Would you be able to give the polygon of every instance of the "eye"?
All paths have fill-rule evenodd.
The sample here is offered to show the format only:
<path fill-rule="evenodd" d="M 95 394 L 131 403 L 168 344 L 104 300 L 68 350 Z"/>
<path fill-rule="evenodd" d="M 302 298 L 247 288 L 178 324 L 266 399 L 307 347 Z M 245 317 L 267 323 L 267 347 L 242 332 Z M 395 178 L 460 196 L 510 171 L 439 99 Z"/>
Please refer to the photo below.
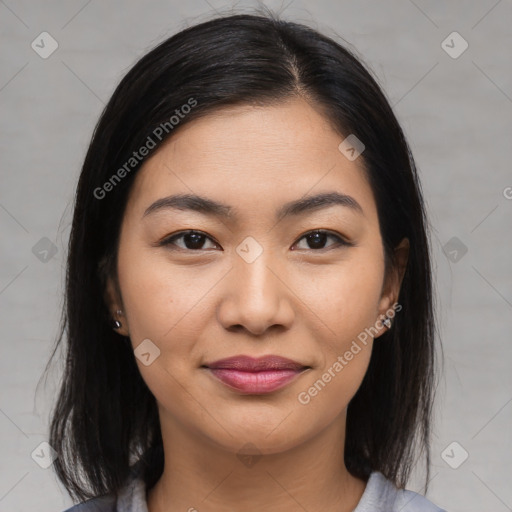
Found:
<path fill-rule="evenodd" d="M 303 247 L 298 249 L 316 249 L 314 250 L 328 249 L 332 247 L 332 245 L 337 246 L 352 246 L 353 244 L 348 242 L 339 236 L 335 234 L 325 230 L 315 230 L 308 233 L 299 239 L 299 241 L 305 239 L 309 247 Z M 328 238 L 334 239 L 336 242 L 335 244 L 331 244 L 331 246 L 325 247 L 325 243 Z"/>
<path fill-rule="evenodd" d="M 174 235 L 163 240 L 159 245 L 166 246 L 171 245 L 175 245 L 181 249 L 188 250 L 192 250 L 211 249 L 208 247 L 204 248 L 205 241 L 210 240 L 214 245 L 218 246 L 212 239 L 202 232 L 194 230 L 189 230 Z M 182 239 L 184 246 L 175 243 L 175 241 L 179 240 Z"/>
<path fill-rule="evenodd" d="M 220 246 L 204 233 L 196 230 L 187 230 L 169 237 L 161 241 L 158 245 L 163 246 L 169 246 L 173 245 L 180 249 L 197 251 L 202 250 L 214 249 Z M 328 249 L 332 247 L 347 246 L 352 246 L 354 245 L 335 234 L 325 230 L 314 230 L 302 236 L 294 246 L 304 239 L 309 247 L 303 247 L 298 249 L 310 249 L 317 250 Z M 335 243 L 325 247 L 326 242 L 329 238 L 333 239 Z M 211 247 L 204 246 L 209 241 L 214 245 Z M 181 244 L 175 243 L 181 239 Z"/>

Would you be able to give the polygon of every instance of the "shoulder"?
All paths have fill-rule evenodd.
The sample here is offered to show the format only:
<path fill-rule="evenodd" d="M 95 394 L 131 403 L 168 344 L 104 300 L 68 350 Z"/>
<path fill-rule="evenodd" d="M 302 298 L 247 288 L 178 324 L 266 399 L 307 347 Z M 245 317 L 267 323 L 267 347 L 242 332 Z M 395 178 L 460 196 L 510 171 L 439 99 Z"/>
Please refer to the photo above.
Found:
<path fill-rule="evenodd" d="M 67 509 L 63 512 L 116 512 L 116 497 L 113 495 L 107 495 L 103 496 L 92 498 L 82 503 L 75 505 Z"/>
<path fill-rule="evenodd" d="M 124 486 L 116 493 L 108 494 L 92 498 L 84 502 L 67 509 L 63 512 L 148 512 L 146 498 L 146 488 L 144 480 L 138 472 L 134 471 L 125 482 Z"/>
<path fill-rule="evenodd" d="M 359 503 L 354 512 L 445 512 L 423 496 L 412 491 L 399 489 L 379 472 L 373 472 L 368 481 L 367 486 Z"/>
<path fill-rule="evenodd" d="M 62 512 L 131 512 L 134 510 L 144 512 L 144 494 L 145 486 L 140 474 L 141 470 L 140 464 L 136 464 L 130 467 L 129 475 L 121 488 L 117 493 L 113 492 L 108 494 L 94 497 L 88 500 L 71 507 Z M 133 508 L 135 503 L 137 508 Z M 148 512 L 146 507 L 145 512 Z"/>

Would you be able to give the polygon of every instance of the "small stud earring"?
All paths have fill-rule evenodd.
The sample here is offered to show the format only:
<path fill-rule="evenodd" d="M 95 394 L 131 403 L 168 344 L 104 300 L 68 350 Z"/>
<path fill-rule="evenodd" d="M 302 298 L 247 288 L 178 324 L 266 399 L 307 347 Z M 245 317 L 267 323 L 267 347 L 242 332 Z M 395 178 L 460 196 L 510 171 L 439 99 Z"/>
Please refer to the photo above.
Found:
<path fill-rule="evenodd" d="M 392 324 L 391 319 L 386 316 L 384 320 L 381 322 L 389 329 L 390 329 Z"/>
<path fill-rule="evenodd" d="M 122 327 L 122 323 L 119 320 L 115 319 L 114 319 L 112 323 L 113 328 L 115 329 L 119 329 Z M 122 314 L 122 310 L 117 309 L 116 314 L 119 316 L 123 315 Z"/>

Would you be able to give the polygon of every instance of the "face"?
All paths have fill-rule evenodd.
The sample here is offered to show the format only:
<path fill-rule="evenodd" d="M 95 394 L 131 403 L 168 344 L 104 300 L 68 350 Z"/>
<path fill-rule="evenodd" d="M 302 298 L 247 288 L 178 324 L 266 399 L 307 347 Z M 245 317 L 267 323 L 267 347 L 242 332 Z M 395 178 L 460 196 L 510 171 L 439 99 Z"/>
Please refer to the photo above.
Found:
<path fill-rule="evenodd" d="M 337 148 L 344 137 L 335 132 L 324 117 L 303 100 L 294 99 L 278 106 L 230 108 L 185 125 L 147 160 L 134 180 L 122 225 L 118 258 L 118 274 L 121 296 L 117 296 L 110 281 L 108 293 L 110 311 L 124 310 L 122 334 L 130 337 L 133 348 L 150 354 L 136 360 L 141 374 L 157 401 L 162 427 L 199 435 L 235 453 L 249 439 L 264 453 L 274 453 L 294 447 L 314 436 L 334 422 L 344 424 L 347 405 L 359 387 L 367 369 L 372 347 L 371 331 L 378 338 L 387 328 L 379 322 L 397 300 L 400 280 L 385 277 L 384 254 L 375 201 L 361 167 L 362 158 L 350 161 Z M 277 355 L 297 362 L 306 369 L 288 375 L 278 389 L 236 388 L 220 380 L 205 364 L 238 355 L 254 357 Z M 200 202 L 154 202 L 180 194 L 195 195 L 225 206 L 199 209 Z M 325 195 L 314 203 L 305 201 L 317 195 Z"/>

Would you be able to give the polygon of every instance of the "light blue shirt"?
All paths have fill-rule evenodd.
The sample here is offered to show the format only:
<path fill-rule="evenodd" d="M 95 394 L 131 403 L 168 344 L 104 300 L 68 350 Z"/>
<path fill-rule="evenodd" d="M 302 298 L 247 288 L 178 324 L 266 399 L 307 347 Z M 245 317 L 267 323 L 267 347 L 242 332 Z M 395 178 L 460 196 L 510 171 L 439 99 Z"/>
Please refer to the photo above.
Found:
<path fill-rule="evenodd" d="M 397 489 L 392 482 L 388 480 L 379 472 L 373 472 L 370 476 L 363 494 L 357 506 L 353 512 L 446 512 L 435 505 L 421 495 L 411 491 Z M 108 495 L 91 499 L 81 504 L 76 505 L 63 512 L 148 512 L 146 497 L 146 490 L 144 481 L 135 474 L 120 491 L 117 499 L 112 495 Z"/>

